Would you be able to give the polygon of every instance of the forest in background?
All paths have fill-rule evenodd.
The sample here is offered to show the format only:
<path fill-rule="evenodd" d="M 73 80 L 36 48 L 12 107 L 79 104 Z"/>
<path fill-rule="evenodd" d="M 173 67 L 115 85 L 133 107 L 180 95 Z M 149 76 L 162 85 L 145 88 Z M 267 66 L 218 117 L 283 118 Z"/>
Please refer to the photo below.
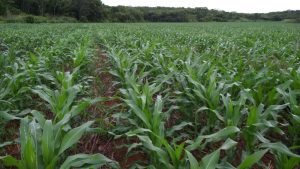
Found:
<path fill-rule="evenodd" d="M 244 13 L 228 12 L 211 9 L 205 7 L 193 8 L 181 8 L 159 7 L 137 7 L 119 6 L 113 7 L 105 5 L 99 0 L 88 0 L 90 1 L 82 0 L 0 0 L 0 13 L 2 20 L 14 22 L 14 21 L 35 22 L 38 20 L 45 22 L 50 18 L 62 18 L 62 21 L 78 22 L 199 22 L 214 21 L 218 22 L 237 21 L 258 21 L 262 20 L 269 21 L 283 21 L 300 22 L 300 10 L 291 10 L 279 12 L 246 14 Z M 14 19 L 19 18 L 20 20 Z"/>

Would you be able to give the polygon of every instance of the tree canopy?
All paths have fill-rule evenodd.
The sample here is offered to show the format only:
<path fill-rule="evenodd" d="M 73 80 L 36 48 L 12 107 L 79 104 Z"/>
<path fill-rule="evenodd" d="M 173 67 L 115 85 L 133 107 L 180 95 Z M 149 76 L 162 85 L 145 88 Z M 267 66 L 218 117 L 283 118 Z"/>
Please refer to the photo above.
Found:
<path fill-rule="evenodd" d="M 100 0 L 0 0 L 0 15 L 7 15 L 16 14 L 14 15 L 23 14 L 28 14 L 40 16 L 66 16 L 75 18 L 79 21 L 88 22 L 104 22 L 102 21 L 111 22 L 173 22 L 216 21 L 224 22 L 227 21 L 234 21 L 242 19 L 253 20 L 263 20 L 280 21 L 286 19 L 291 19 L 300 20 L 300 11 L 293 11 L 275 12 L 264 14 L 247 14 L 214 10 L 210 10 L 204 7 L 198 8 L 180 8 L 158 7 L 134 7 L 120 6 L 112 7 L 104 5 Z"/>

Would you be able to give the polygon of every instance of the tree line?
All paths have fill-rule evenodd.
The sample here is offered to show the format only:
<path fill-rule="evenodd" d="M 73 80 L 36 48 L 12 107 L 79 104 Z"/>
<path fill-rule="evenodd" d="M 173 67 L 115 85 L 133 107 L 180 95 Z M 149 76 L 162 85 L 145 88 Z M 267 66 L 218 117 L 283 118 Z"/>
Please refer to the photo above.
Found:
<path fill-rule="evenodd" d="M 66 16 L 75 18 L 79 21 L 84 22 L 189 22 L 218 21 L 223 22 L 241 20 L 263 20 L 280 21 L 286 19 L 291 19 L 300 21 L 300 10 L 293 11 L 275 12 L 264 14 L 259 13 L 253 14 L 248 14 L 232 12 L 228 12 L 217 10 L 211 10 L 203 7 L 199 8 L 180 8 L 158 7 L 134 7 L 120 6 L 112 7 L 104 5 L 100 0 L 0 0 L 0 15 L 4 16 L 11 15 L 29 14 L 39 16 Z"/>

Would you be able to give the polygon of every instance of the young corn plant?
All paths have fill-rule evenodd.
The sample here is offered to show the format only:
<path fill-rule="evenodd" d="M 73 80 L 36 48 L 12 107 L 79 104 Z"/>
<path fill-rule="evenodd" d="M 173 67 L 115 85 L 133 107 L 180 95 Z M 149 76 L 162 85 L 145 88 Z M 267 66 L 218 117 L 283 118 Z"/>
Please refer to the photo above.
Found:
<path fill-rule="evenodd" d="M 218 73 L 214 67 L 211 67 L 210 63 L 197 64 L 197 60 L 194 61 L 192 66 L 189 60 L 186 64 L 187 73 L 186 78 L 187 82 L 186 87 L 183 86 L 183 93 L 189 102 L 193 105 L 193 109 L 188 109 L 188 111 L 195 112 L 194 116 L 195 126 L 195 133 L 197 133 L 199 128 L 199 115 L 204 112 L 205 117 L 207 117 L 207 125 L 209 129 L 214 128 L 217 120 L 217 115 L 214 113 L 218 110 L 220 103 L 220 96 L 224 88 L 224 83 L 217 83 L 217 77 Z M 184 86 L 185 82 L 182 82 Z"/>
<path fill-rule="evenodd" d="M 186 166 L 187 168 L 194 169 L 206 169 L 204 168 L 216 169 L 219 165 L 221 150 L 226 151 L 231 149 L 236 146 L 237 142 L 227 137 L 240 133 L 240 129 L 236 127 L 232 126 L 223 129 L 215 133 L 208 135 L 199 135 L 195 140 L 191 140 L 187 141 L 187 144 L 189 144 L 185 149 L 186 157 L 186 161 L 190 162 Z M 191 152 L 191 151 L 204 149 L 207 144 L 210 143 L 219 141 L 224 139 L 227 138 L 226 140 L 221 147 L 204 156 L 201 160 L 202 161 L 198 162 Z"/>
<path fill-rule="evenodd" d="M 231 137 L 233 134 L 237 134 L 241 132 L 239 128 L 233 126 L 227 127 L 213 134 L 209 135 L 199 136 L 193 141 L 188 141 L 189 146 L 186 147 L 186 152 L 189 163 L 189 168 L 194 169 L 202 169 L 209 168 L 213 169 L 218 168 L 241 169 L 245 169 L 249 168 L 255 164 L 259 164 L 261 166 L 265 166 L 260 161 L 267 152 L 272 152 L 276 155 L 278 153 L 282 155 L 275 158 L 280 158 L 285 157 L 280 160 L 284 160 L 289 163 L 285 166 L 296 166 L 299 162 L 299 158 L 300 156 L 291 152 L 289 148 L 287 148 L 284 144 L 280 143 L 276 143 L 264 142 L 257 147 L 260 149 L 256 149 L 253 153 L 243 156 L 241 162 L 237 168 L 233 166 L 229 163 L 225 161 L 219 163 L 220 157 L 220 150 L 230 150 L 238 143 L 233 140 L 227 139 L 220 148 L 216 150 L 202 158 L 202 159 L 199 163 L 194 156 L 190 153 L 192 150 L 201 149 L 208 143 L 212 142 L 216 142 L 225 138 Z"/>
<path fill-rule="evenodd" d="M 1 87 L 1 92 L 2 90 L 0 97 L 1 100 L 5 100 L 8 102 L 2 101 L 0 104 L 2 104 L 2 107 L 7 107 L 8 105 L 11 110 L 17 110 L 24 107 L 23 103 L 24 104 L 29 103 L 23 98 L 30 98 L 28 91 L 30 91 L 31 80 L 35 80 L 27 76 L 28 71 L 22 66 L 20 62 L 24 62 L 20 59 L 16 61 L 15 62 L 15 63 L 10 65 L 6 65 L 5 68 L 7 70 L 0 75 L 1 77 L 0 83 Z M 10 101 L 11 104 L 7 105 Z"/>
<path fill-rule="evenodd" d="M 162 100 L 161 96 L 157 96 L 156 101 L 157 102 L 153 103 L 153 99 L 154 95 L 155 94 L 159 91 L 160 87 L 155 85 L 156 84 L 150 85 L 147 82 L 146 84 L 142 86 L 137 86 L 136 84 L 136 88 L 121 89 L 121 91 L 125 98 L 123 100 L 126 105 L 130 108 L 130 116 L 132 124 L 139 128 L 144 128 L 150 130 L 154 135 L 150 136 L 151 140 L 154 141 L 155 146 L 156 145 L 160 145 L 161 144 L 158 140 L 156 136 L 156 135 L 160 137 L 164 137 L 164 127 L 162 109 Z"/>
<path fill-rule="evenodd" d="M 162 141 L 162 146 L 160 147 L 154 145 L 149 137 L 145 136 L 137 135 L 141 142 L 142 142 L 143 148 L 159 157 L 155 163 L 151 162 L 149 167 L 154 168 L 178 169 L 188 168 L 187 161 L 192 158 L 194 158 L 190 152 L 190 150 L 194 149 L 195 147 L 200 148 L 205 146 L 201 145 L 201 140 L 199 143 L 198 141 L 194 143 L 190 141 L 191 142 L 183 142 L 179 145 L 175 143 L 169 143 L 166 139 L 160 138 L 161 143 Z M 219 158 L 221 150 L 225 151 L 230 149 L 236 145 L 236 142 L 228 138 L 221 148 L 206 156 L 201 160 L 205 162 L 201 166 L 205 168 L 215 168 L 219 162 Z M 234 134 L 236 131 L 232 128 L 227 128 L 224 130 L 222 130 L 223 133 L 218 132 L 211 135 L 202 136 L 203 140 L 207 139 L 208 141 L 206 143 L 213 141 L 208 138 L 216 138 L 227 137 L 224 133 L 230 134 Z M 186 147 L 184 145 L 192 143 L 192 144 Z M 193 168 L 194 164 L 191 164 L 190 168 Z"/>
<path fill-rule="evenodd" d="M 242 117 L 245 112 L 245 111 L 244 107 L 247 100 L 246 95 L 243 94 L 243 90 L 240 95 L 240 97 L 238 101 L 232 101 L 229 94 L 226 95 L 228 96 L 223 96 L 225 95 L 221 94 L 223 105 L 224 103 L 225 110 L 224 115 L 223 117 L 219 115 L 217 116 L 222 118 L 219 118 L 224 122 L 226 126 L 241 126 L 242 118 Z"/>
<path fill-rule="evenodd" d="M 127 137 L 138 137 L 142 144 L 144 149 L 149 153 L 150 161 L 151 166 L 157 168 L 178 168 L 182 163 L 181 158 L 184 144 L 177 145 L 176 143 L 169 144 L 165 137 L 164 119 L 163 110 L 163 106 L 162 97 L 158 95 L 154 103 L 153 99 L 155 94 L 159 91 L 160 87 L 154 84 L 150 85 L 146 82 L 147 84 L 140 86 L 136 84 L 134 88 L 122 89 L 120 90 L 125 98 L 123 100 L 126 105 L 130 108 L 130 115 L 125 117 L 131 124 L 134 128 L 133 130 L 126 133 Z M 133 146 L 138 146 L 134 144 Z"/>
<path fill-rule="evenodd" d="M 288 116 L 289 125 L 288 127 L 289 135 L 292 136 L 292 140 L 291 141 L 294 146 L 298 146 L 296 145 L 299 144 L 300 139 L 300 135 L 298 131 L 298 130 L 300 126 L 300 100 L 299 102 L 300 95 L 300 90 L 293 90 L 290 88 L 283 89 L 285 88 L 278 87 L 277 90 L 282 96 L 285 103 L 288 104 L 289 110 L 289 118 Z"/>
<path fill-rule="evenodd" d="M 59 121 L 55 124 L 50 120 L 46 120 L 41 114 L 37 112 L 33 112 L 34 116 L 38 117 L 38 119 L 36 118 L 29 119 L 29 117 L 21 118 L 20 135 L 21 154 L 21 158 L 22 159 L 18 160 L 11 156 L 0 157 L 0 158 L 4 163 L 5 166 L 14 166 L 20 169 L 59 169 L 82 168 L 82 167 L 89 168 L 95 168 L 95 169 L 107 164 L 115 168 L 119 167 L 117 163 L 100 154 L 89 155 L 85 154 L 78 154 L 70 156 L 63 162 L 66 151 L 76 144 L 87 129 L 92 125 L 92 121 L 85 123 L 78 127 L 65 131 L 64 126 L 68 123 L 70 119 L 70 115 L 65 115 L 63 119 Z"/>
<path fill-rule="evenodd" d="M 186 150 L 185 149 L 186 157 L 186 161 L 190 162 L 184 167 L 191 169 L 211 169 L 215 169 L 219 166 L 220 156 L 221 150 L 227 150 L 233 147 L 237 144 L 235 141 L 228 139 L 230 140 L 226 140 L 226 142 L 219 148 L 211 153 L 206 155 L 202 158 L 200 162 L 196 159 L 190 151 Z"/>
<path fill-rule="evenodd" d="M 30 91 L 35 85 L 40 84 L 44 81 L 52 78 L 46 72 L 41 63 L 43 59 L 39 59 L 33 54 L 29 54 L 28 58 L 25 59 L 21 58 L 15 58 L 15 54 L 9 54 L 4 56 L 3 55 L 3 64 L 5 64 L 3 71 L 1 69 L 0 82 L 0 105 L 1 109 L 7 111 L 8 114 L 4 113 L 1 113 L 0 116 L 6 120 L 10 120 L 7 115 L 17 116 L 24 115 L 21 110 L 22 110 L 33 104 L 31 100 L 32 100 L 32 94 Z M 12 57 L 16 60 L 13 63 Z M 2 56 L 0 56 L 0 61 L 2 58 Z"/>
<path fill-rule="evenodd" d="M 49 89 L 47 86 L 37 86 L 35 90 L 34 88 L 32 91 L 37 94 L 45 101 L 49 104 L 50 109 L 54 114 L 54 122 L 56 122 L 62 120 L 65 115 L 70 113 L 72 117 L 77 115 L 89 106 L 94 103 L 103 99 L 83 99 L 77 102 L 76 103 L 76 99 L 77 95 L 82 91 L 81 85 L 77 84 L 74 84 L 74 77 L 77 72 L 76 71 L 72 73 L 72 74 L 68 72 L 65 73 L 61 72 L 57 72 L 57 82 L 59 87 L 60 85 L 60 90 L 53 90 Z"/>
<path fill-rule="evenodd" d="M 291 150 L 296 151 L 294 150 L 299 149 L 299 146 L 291 147 L 290 148 L 280 142 L 275 142 L 277 143 L 264 143 L 259 146 L 262 148 L 264 148 L 269 150 L 275 157 L 275 167 L 278 168 L 287 169 L 291 169 L 299 166 L 300 162 L 300 155 L 297 154 L 291 151 Z"/>
<path fill-rule="evenodd" d="M 254 105 L 249 108 L 249 110 L 246 121 L 246 126 L 242 129 L 243 137 L 246 142 L 248 152 L 254 152 L 255 150 L 255 146 L 259 143 L 266 143 L 271 142 L 265 137 L 269 131 L 274 131 L 282 135 L 284 132 L 278 127 L 280 127 L 278 121 L 272 116 L 276 116 L 276 114 L 286 108 L 286 105 L 274 105 L 267 108 L 262 104 L 261 104 L 257 106 Z"/>
<path fill-rule="evenodd" d="M 136 128 L 132 131 L 130 131 L 125 134 L 128 137 L 138 137 L 142 144 L 136 144 L 132 145 L 133 147 L 142 146 L 141 148 L 148 152 L 150 159 L 150 166 L 147 167 L 158 168 L 177 169 L 185 167 L 184 150 L 184 142 L 178 145 L 175 141 L 166 141 L 169 140 L 165 136 L 167 132 L 164 127 L 164 122 L 165 118 L 163 112 L 162 114 L 163 108 L 162 100 L 161 96 L 157 96 L 154 104 L 153 101 L 153 95 L 159 91 L 160 87 L 154 84 L 150 86 L 147 82 L 146 84 L 141 86 L 136 86 L 133 90 L 132 88 L 120 90 L 125 98 L 123 100 L 130 109 L 130 116 L 126 116 L 127 120 Z M 224 136 L 223 137 L 227 134 L 232 134 L 238 131 L 237 127 L 226 132 L 221 132 L 217 134 L 210 137 Z M 198 144 L 195 142 L 194 146 Z M 209 137 L 203 137 L 206 138 L 211 138 Z"/>
<path fill-rule="evenodd" d="M 153 101 L 154 94 L 160 89 L 155 84 L 151 85 L 147 83 L 142 86 L 135 86 L 135 88 L 121 89 L 122 94 L 124 97 L 123 101 L 129 108 L 129 116 L 126 115 L 124 118 L 132 125 L 134 134 L 128 134 L 127 132 L 127 136 L 133 137 L 134 136 L 139 138 L 144 145 L 149 148 L 154 147 L 162 148 L 163 142 L 161 139 L 163 139 L 165 134 L 164 131 L 164 124 L 162 112 L 162 100 L 161 96 L 157 96 L 155 103 Z M 150 156 L 151 162 L 154 166 L 158 167 L 164 165 L 160 162 L 162 157 L 163 156 L 165 161 L 168 154 L 163 154 L 166 152 L 156 153 L 152 151 L 148 151 Z M 134 131 L 138 131 L 138 135 L 134 132 Z M 130 133 L 133 131 L 128 131 Z"/>
<path fill-rule="evenodd" d="M 112 48 L 109 52 L 108 54 L 110 57 L 114 66 L 114 70 L 110 71 L 110 73 L 120 79 L 121 84 L 122 83 L 126 82 L 126 74 L 133 66 L 136 58 L 133 56 L 128 57 L 123 50 L 119 50 L 116 48 Z M 124 86 L 127 84 L 122 84 L 120 85 Z"/>
<path fill-rule="evenodd" d="M 300 165 L 300 158 L 294 155 L 290 156 L 292 155 L 288 155 L 285 153 L 279 152 L 275 152 L 275 164 L 276 168 L 287 169 L 293 169 Z"/>
<path fill-rule="evenodd" d="M 200 147 L 204 148 L 207 143 L 218 140 L 233 134 L 239 132 L 239 129 L 235 127 L 228 127 L 223 130 L 213 134 L 205 136 L 199 136 L 195 141 L 183 142 L 181 144 L 177 144 L 175 140 L 171 141 L 167 138 L 165 136 L 166 131 L 162 125 L 160 128 L 160 132 L 157 134 L 153 127 L 147 128 L 147 123 L 132 131 L 125 133 L 126 137 L 138 137 L 142 144 L 135 144 L 131 146 L 135 148 L 139 147 L 143 149 L 149 153 L 150 162 L 148 167 L 153 168 L 179 169 L 186 168 L 186 158 L 184 149 L 186 144 L 191 144 L 186 148 L 189 150 L 194 150 Z M 158 95 L 156 102 L 154 106 L 154 110 L 152 113 L 152 119 L 150 124 L 160 124 L 155 121 L 159 118 L 154 117 L 157 115 L 157 110 L 159 110 L 158 112 L 162 112 L 161 105 L 157 104 L 162 102 L 160 97 Z M 230 140 L 224 144 L 222 150 L 226 150 L 229 149 L 237 143 L 231 140 Z M 210 158 L 214 158 L 209 156 L 204 159 L 206 160 L 210 160 Z M 162 118 L 157 122 L 163 123 Z M 133 124 L 138 125 L 138 122 L 134 122 Z M 205 166 L 209 166 L 212 164 L 205 164 Z M 142 118 L 141 115 L 138 115 L 139 118 Z M 206 140 L 205 144 L 201 143 Z M 131 123 L 135 120 L 131 119 Z M 217 153 L 221 153 L 219 149 Z M 175 126 L 174 128 L 170 130 L 174 130 Z M 218 163 L 218 159 L 216 163 Z"/>
<path fill-rule="evenodd" d="M 89 62 L 89 48 L 90 42 L 89 38 L 85 37 L 84 37 L 81 42 L 80 42 L 78 47 L 74 50 L 73 55 L 74 56 L 73 59 L 73 63 L 72 67 L 74 68 L 78 68 L 83 66 Z"/>

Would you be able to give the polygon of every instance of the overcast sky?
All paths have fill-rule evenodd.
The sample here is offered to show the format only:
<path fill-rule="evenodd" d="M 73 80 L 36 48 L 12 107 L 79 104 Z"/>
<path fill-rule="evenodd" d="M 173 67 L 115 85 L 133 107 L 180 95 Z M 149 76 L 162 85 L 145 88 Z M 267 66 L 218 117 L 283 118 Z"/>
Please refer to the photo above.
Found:
<path fill-rule="evenodd" d="M 110 6 L 124 5 L 127 6 L 147 6 L 154 7 L 158 6 L 171 7 L 206 7 L 210 9 L 218 9 L 220 10 L 231 11 L 249 13 L 270 12 L 275 11 L 281 11 L 291 9 L 291 10 L 300 9 L 300 0 L 102 0 L 103 3 Z"/>

